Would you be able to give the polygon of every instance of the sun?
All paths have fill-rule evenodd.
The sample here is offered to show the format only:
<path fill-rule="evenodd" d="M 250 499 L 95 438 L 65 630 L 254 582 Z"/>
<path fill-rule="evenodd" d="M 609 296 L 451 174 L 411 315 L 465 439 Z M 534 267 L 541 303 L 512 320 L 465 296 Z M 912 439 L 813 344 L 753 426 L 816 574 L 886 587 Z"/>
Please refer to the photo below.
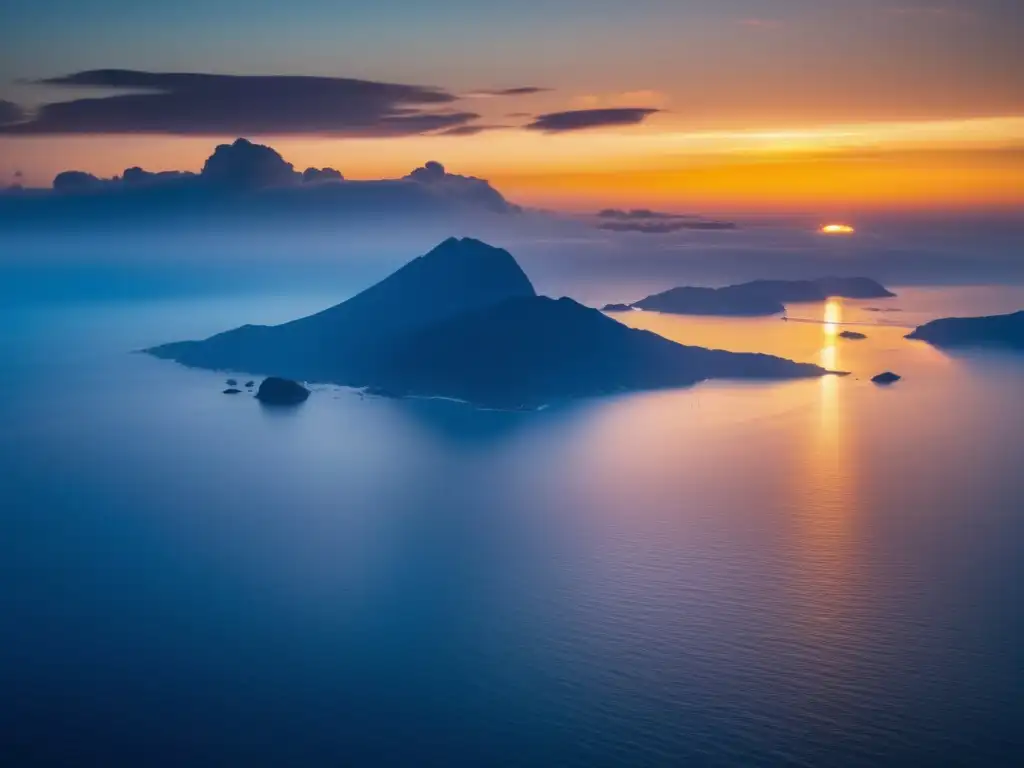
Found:
<path fill-rule="evenodd" d="M 847 235 L 852 234 L 856 231 L 852 226 L 845 224 L 829 224 L 821 227 L 819 231 L 823 234 L 832 235 Z"/>

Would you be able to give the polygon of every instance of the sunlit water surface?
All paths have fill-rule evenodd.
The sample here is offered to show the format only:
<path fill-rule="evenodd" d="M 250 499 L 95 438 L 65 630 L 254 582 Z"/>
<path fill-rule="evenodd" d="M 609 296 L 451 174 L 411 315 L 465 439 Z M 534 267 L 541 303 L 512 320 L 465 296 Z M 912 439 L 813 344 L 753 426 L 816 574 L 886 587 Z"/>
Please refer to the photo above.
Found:
<path fill-rule="evenodd" d="M 1024 292 L 1007 289 L 904 290 L 896 300 L 792 306 L 789 319 L 738 320 L 631 313 L 618 318 L 690 344 L 776 353 L 853 373 L 848 377 L 774 384 L 711 383 L 684 390 L 593 400 L 530 414 L 483 412 L 444 402 L 394 402 L 323 386 L 297 410 L 266 410 L 250 397 L 221 395 L 225 376 L 126 353 L 151 343 L 204 335 L 245 322 L 280 321 L 318 308 L 339 297 L 201 299 L 8 307 L 0 340 L 0 633 L 0 673 L 6 764 L 125 765 L 1010 765 L 1022 756 L 1024 475 L 1024 357 L 993 353 L 950 355 L 901 338 L 909 326 L 940 316 L 1024 308 Z M 871 375 L 891 368 L 905 379 L 887 390 L 869 383 Z M 865 342 L 838 338 L 846 327 L 868 333 Z M 867 306 L 899 307 L 902 312 L 869 312 Z"/>

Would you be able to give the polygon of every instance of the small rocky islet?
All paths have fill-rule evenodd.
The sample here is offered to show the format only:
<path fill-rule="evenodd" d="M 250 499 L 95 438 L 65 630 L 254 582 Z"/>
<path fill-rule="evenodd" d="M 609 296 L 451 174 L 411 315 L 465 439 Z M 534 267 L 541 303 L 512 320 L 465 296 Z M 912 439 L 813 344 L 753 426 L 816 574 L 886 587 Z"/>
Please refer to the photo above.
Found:
<path fill-rule="evenodd" d="M 872 382 L 878 385 L 888 386 L 902 380 L 901 376 L 891 371 L 888 371 L 878 374 L 871 379 Z"/>
<path fill-rule="evenodd" d="M 307 388 L 295 381 L 279 377 L 268 377 L 260 385 L 255 396 L 260 402 L 269 405 L 297 405 L 308 399 L 310 392 Z"/>

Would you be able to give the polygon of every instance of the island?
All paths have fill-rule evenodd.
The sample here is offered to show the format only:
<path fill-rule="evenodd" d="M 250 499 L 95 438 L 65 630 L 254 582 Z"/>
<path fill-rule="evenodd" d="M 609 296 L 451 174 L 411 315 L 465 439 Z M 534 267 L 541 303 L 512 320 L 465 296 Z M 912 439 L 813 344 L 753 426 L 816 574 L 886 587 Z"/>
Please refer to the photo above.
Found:
<path fill-rule="evenodd" d="M 880 385 L 890 385 L 901 380 L 902 377 L 890 371 L 886 371 L 875 376 L 870 380 L 874 383 Z"/>
<path fill-rule="evenodd" d="M 905 337 L 909 339 L 922 340 L 939 347 L 989 347 L 1024 350 L 1024 310 L 1009 314 L 977 317 L 947 318 L 937 320 L 924 324 Z"/>
<path fill-rule="evenodd" d="M 633 308 L 629 304 L 616 303 L 608 304 L 603 307 L 601 311 L 606 312 L 621 312 L 632 311 Z"/>
<path fill-rule="evenodd" d="M 750 317 L 775 315 L 784 312 L 788 303 L 822 302 L 829 298 L 872 299 L 892 297 L 896 295 L 876 281 L 865 277 L 826 277 L 814 280 L 759 280 L 717 288 L 693 287 L 679 287 L 646 297 L 630 305 L 614 305 L 675 314 L 740 316 Z"/>
<path fill-rule="evenodd" d="M 296 405 L 305 401 L 309 397 L 310 391 L 297 382 L 277 377 L 268 377 L 260 385 L 255 396 L 260 402 L 269 405 L 281 406 Z"/>
<path fill-rule="evenodd" d="M 339 384 L 391 396 L 445 397 L 497 408 L 535 408 L 557 401 L 610 393 L 687 386 L 710 378 L 785 379 L 822 376 L 830 372 L 818 366 L 762 354 L 726 352 L 682 345 L 647 331 L 632 329 L 601 313 L 567 298 L 555 299 L 539 296 L 514 258 L 506 251 L 470 238 L 451 238 L 355 297 L 314 315 L 275 326 L 246 325 L 201 341 L 174 342 L 145 350 L 152 355 L 201 368 L 261 373 L 275 378 Z M 260 385 L 259 398 L 271 378 Z"/>
<path fill-rule="evenodd" d="M 855 331 L 849 330 L 845 330 L 838 334 L 840 338 L 848 340 L 863 340 L 867 339 L 867 335 L 863 333 Z"/>

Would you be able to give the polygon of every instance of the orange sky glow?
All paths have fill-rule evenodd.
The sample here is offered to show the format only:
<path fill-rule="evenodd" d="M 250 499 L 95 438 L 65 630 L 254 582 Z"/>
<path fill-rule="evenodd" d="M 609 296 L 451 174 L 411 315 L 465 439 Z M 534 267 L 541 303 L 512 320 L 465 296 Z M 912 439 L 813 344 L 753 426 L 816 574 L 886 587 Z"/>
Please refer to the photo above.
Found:
<path fill-rule="evenodd" d="M 602 130 L 554 137 L 512 130 L 449 138 L 421 136 L 392 139 L 254 137 L 275 147 L 297 167 L 332 165 L 351 178 L 399 177 L 429 159 L 440 160 L 453 172 L 486 177 L 512 200 L 521 204 L 582 211 L 607 205 L 670 207 L 703 210 L 843 209 L 984 207 L 1007 208 L 1024 205 L 1024 116 L 971 119 L 865 123 L 768 130 L 682 131 L 658 122 L 618 131 Z M 11 174 L 24 165 L 28 184 L 46 185 L 56 172 L 72 167 L 107 176 L 121 172 L 128 162 L 151 169 L 199 169 L 217 139 L 159 137 L 63 137 L 58 154 L 44 138 L 8 139 L 17 151 L 3 154 L 0 172 Z"/>

